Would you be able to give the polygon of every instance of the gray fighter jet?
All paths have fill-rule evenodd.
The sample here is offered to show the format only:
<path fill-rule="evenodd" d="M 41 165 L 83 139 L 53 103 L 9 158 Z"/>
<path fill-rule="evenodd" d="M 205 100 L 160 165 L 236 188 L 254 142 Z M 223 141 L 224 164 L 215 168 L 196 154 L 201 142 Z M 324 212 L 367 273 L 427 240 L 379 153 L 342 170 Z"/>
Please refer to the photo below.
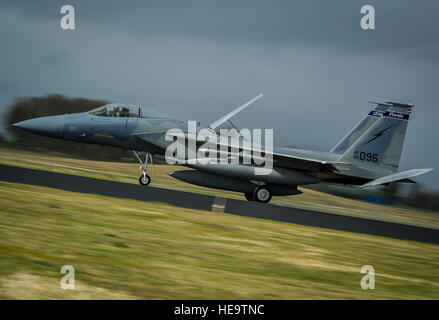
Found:
<path fill-rule="evenodd" d="M 433 169 L 416 169 L 400 172 L 398 170 L 406 130 L 413 104 L 388 101 L 375 103 L 371 111 L 339 142 L 328 152 L 288 148 L 274 147 L 271 152 L 272 169 L 265 175 L 257 174 L 256 169 L 262 166 L 253 162 L 242 163 L 246 154 L 256 154 L 255 150 L 247 149 L 240 144 L 232 150 L 228 147 L 226 157 L 241 160 L 237 163 L 192 163 L 186 158 L 182 164 L 193 169 L 168 173 L 173 177 L 189 183 L 207 187 L 244 193 L 248 201 L 269 202 L 272 196 L 292 195 L 301 193 L 296 186 L 328 182 L 360 186 L 361 188 L 387 184 L 391 182 L 414 182 L 411 178 L 425 173 Z M 146 174 L 148 163 L 152 163 L 152 155 L 164 156 L 168 147 L 174 142 L 166 138 L 167 132 L 177 129 L 182 131 L 187 148 L 191 139 L 188 133 L 188 122 L 176 119 L 164 114 L 140 106 L 112 103 L 87 112 L 38 118 L 18 122 L 13 125 L 40 135 L 86 143 L 105 145 L 131 150 L 141 164 L 142 174 L 139 179 L 140 185 L 148 185 L 152 179 Z M 233 124 L 230 119 L 262 96 L 261 94 L 211 124 L 207 127 L 218 132 L 221 126 Z M 141 160 L 138 152 L 145 152 L 145 160 Z M 198 140 L 195 145 L 198 150 L 202 146 Z M 220 144 L 220 133 L 216 143 Z M 225 156 L 219 152 L 216 156 Z"/>

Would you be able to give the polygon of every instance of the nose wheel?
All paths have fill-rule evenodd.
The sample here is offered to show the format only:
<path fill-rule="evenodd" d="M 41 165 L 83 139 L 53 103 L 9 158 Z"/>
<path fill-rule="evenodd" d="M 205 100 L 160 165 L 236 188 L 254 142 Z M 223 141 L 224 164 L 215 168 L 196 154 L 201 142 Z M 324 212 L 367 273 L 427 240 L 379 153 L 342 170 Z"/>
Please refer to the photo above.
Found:
<path fill-rule="evenodd" d="M 142 185 L 146 186 L 150 184 L 151 180 L 150 176 L 145 173 L 143 174 L 139 177 L 139 181 L 140 185 Z"/>
<path fill-rule="evenodd" d="M 140 170 L 142 171 L 142 175 L 139 177 L 139 181 L 140 185 L 146 186 L 150 184 L 151 180 L 151 178 L 146 172 L 148 166 L 148 162 L 152 163 L 151 164 L 152 171 L 154 170 L 154 166 L 152 158 L 152 156 L 150 153 L 146 153 L 145 156 L 145 161 L 143 162 L 140 158 L 137 152 L 133 151 L 133 153 L 138 160 L 140 164 Z"/>

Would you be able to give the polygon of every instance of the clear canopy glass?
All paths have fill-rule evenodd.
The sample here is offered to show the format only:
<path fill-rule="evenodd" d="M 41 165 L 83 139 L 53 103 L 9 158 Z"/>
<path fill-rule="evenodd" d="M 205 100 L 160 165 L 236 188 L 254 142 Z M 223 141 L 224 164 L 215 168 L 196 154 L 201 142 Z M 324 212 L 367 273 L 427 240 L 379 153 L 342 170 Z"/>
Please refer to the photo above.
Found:
<path fill-rule="evenodd" d="M 142 118 L 169 118 L 169 116 L 153 110 L 151 110 L 143 107 L 132 105 L 112 104 L 109 104 L 96 108 L 87 113 L 97 116 L 110 117 L 121 117 Z"/>

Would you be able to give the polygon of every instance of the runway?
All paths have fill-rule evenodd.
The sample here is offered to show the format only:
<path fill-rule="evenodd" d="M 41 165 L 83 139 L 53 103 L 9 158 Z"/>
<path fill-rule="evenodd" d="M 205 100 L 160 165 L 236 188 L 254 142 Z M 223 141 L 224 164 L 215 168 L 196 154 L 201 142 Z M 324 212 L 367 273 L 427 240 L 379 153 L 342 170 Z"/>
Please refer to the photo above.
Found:
<path fill-rule="evenodd" d="M 211 210 L 214 202 L 219 200 L 212 196 L 149 186 L 148 187 L 132 184 L 43 171 L 4 165 L 0 165 L 0 180 L 10 182 L 20 183 L 59 189 L 67 191 L 86 193 L 151 202 L 164 202 L 179 207 L 203 210 Z M 330 229 L 408 240 L 439 244 L 439 230 L 428 228 L 340 215 L 280 206 L 273 204 L 266 204 L 230 199 L 226 199 L 224 212 L 236 215 L 277 221 Z"/>

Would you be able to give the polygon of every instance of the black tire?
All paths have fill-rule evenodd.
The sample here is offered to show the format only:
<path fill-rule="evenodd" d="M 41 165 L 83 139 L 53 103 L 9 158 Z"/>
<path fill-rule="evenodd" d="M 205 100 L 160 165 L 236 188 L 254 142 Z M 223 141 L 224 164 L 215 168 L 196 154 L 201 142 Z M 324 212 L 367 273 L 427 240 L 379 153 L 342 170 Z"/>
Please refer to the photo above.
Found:
<path fill-rule="evenodd" d="M 146 186 L 150 184 L 151 180 L 150 176 L 146 174 L 144 176 L 143 174 L 139 177 L 139 181 L 140 185 L 142 185 Z"/>
<path fill-rule="evenodd" d="M 244 193 L 245 197 L 248 201 L 255 201 L 253 194 L 254 193 Z"/>
<path fill-rule="evenodd" d="M 255 201 L 264 203 L 268 203 L 271 199 L 272 197 L 272 193 L 270 189 L 266 186 L 261 186 L 256 188 L 253 194 L 254 196 Z"/>

